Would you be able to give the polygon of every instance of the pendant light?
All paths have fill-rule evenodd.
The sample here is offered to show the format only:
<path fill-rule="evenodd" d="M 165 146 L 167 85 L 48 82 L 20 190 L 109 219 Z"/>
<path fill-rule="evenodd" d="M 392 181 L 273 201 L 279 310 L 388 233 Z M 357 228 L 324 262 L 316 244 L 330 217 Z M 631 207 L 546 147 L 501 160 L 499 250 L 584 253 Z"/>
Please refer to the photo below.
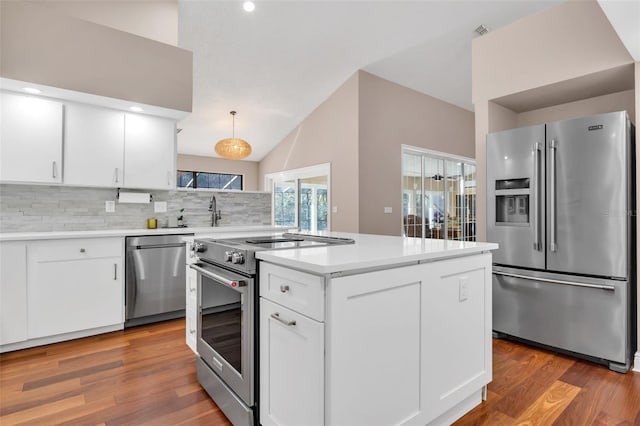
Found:
<path fill-rule="evenodd" d="M 216 153 L 222 157 L 227 159 L 238 160 L 243 159 L 250 155 L 252 151 L 250 144 L 243 139 L 235 138 L 235 119 L 236 111 L 230 111 L 233 122 L 233 130 L 232 137 L 220 140 L 215 146 Z"/>

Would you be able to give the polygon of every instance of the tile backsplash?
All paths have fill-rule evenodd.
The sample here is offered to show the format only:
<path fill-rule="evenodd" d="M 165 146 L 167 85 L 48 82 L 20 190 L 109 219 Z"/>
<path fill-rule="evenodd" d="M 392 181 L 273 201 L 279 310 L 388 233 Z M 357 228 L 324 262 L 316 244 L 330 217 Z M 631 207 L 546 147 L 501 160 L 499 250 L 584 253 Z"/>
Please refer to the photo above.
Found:
<path fill-rule="evenodd" d="M 0 232 L 5 233 L 12 232 L 71 231 L 117 229 L 133 229 L 146 228 L 146 218 L 154 217 L 158 219 L 158 228 L 167 226 L 169 218 L 176 218 L 182 213 L 186 225 L 193 227 L 211 226 L 211 214 L 208 210 L 211 195 L 216 195 L 217 207 L 221 212 L 220 226 L 239 225 L 269 225 L 271 221 L 271 197 L 269 193 L 248 192 L 208 191 L 150 191 L 154 200 L 148 204 L 122 204 L 117 202 L 117 189 L 54 186 L 1 184 L 0 189 Z M 154 213 L 154 205 L 155 201 L 167 201 L 167 213 Z M 105 201 L 115 201 L 115 212 L 108 214 L 105 210 Z M 144 192 L 146 191 L 125 190 L 129 192 Z"/>

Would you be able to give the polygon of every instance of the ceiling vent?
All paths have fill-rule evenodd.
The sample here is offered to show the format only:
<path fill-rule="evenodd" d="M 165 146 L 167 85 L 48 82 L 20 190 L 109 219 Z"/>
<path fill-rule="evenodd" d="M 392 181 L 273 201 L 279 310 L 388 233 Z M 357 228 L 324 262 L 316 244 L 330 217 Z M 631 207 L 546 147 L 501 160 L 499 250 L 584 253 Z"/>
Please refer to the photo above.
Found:
<path fill-rule="evenodd" d="M 489 32 L 489 28 L 481 24 L 475 30 L 475 32 L 482 36 Z"/>

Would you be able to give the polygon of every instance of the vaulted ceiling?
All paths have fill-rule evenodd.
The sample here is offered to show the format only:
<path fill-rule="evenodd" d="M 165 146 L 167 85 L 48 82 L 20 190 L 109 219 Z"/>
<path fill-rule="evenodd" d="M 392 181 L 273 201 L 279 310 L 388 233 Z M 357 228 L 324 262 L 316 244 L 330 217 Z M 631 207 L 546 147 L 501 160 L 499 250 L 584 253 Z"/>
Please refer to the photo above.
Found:
<path fill-rule="evenodd" d="M 247 160 L 259 161 L 309 114 L 355 72 L 360 69 L 466 109 L 473 110 L 471 99 L 471 40 L 479 35 L 473 30 L 482 24 L 493 30 L 558 4 L 559 0 L 539 1 L 472 0 L 462 1 L 308 1 L 255 1 L 256 9 L 249 14 L 243 10 L 241 1 L 209 1 L 179 0 L 179 24 L 178 45 L 194 52 L 193 113 L 179 124 L 178 153 L 214 156 L 215 142 L 232 134 L 231 110 L 236 110 L 235 135 L 250 142 L 254 151 Z"/>

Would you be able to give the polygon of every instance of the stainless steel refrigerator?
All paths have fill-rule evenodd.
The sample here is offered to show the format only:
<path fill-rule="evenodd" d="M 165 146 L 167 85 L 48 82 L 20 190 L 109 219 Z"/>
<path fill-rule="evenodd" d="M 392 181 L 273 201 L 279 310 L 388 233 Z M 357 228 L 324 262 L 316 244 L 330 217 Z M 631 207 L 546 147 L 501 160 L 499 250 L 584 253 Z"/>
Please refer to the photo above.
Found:
<path fill-rule="evenodd" d="M 605 363 L 614 371 L 627 372 L 636 346 L 636 248 L 635 163 L 633 128 L 626 112 L 616 112 L 521 128 L 489 134 L 487 138 L 487 240 L 501 245 L 493 255 L 493 328 L 496 333 L 521 339 Z"/>

